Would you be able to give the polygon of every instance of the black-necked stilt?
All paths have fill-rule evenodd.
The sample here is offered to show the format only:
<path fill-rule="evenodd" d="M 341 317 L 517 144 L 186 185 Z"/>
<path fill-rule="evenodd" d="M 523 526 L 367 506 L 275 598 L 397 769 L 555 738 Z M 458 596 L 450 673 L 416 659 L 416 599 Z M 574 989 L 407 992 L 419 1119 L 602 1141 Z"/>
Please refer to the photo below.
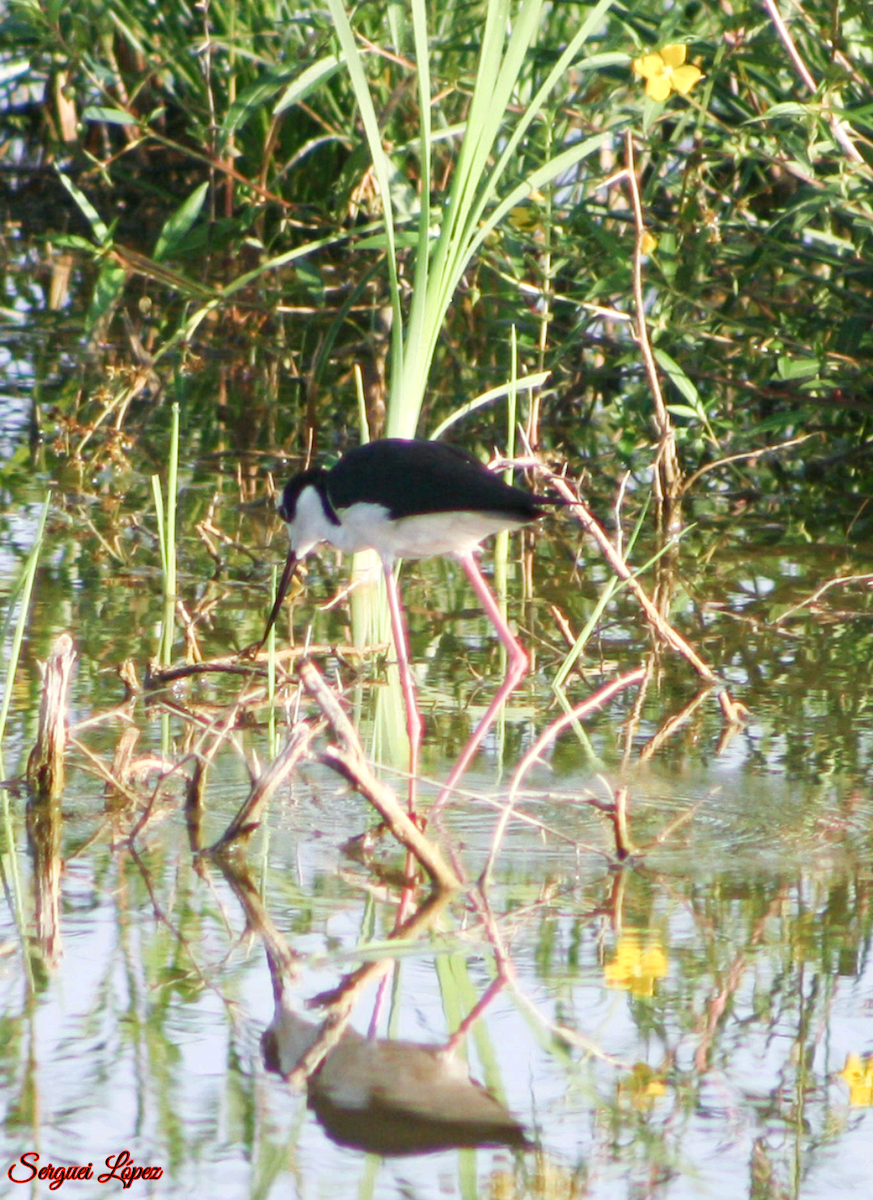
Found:
<path fill-rule="evenodd" d="M 406 707 L 410 755 L 410 805 L 413 799 L 422 728 L 409 661 L 407 631 L 394 568 L 397 559 L 450 555 L 459 560 L 508 653 L 508 673 L 453 769 L 442 794 L 446 794 L 463 773 L 507 697 L 517 686 L 529 666 L 526 653 L 511 631 L 476 561 L 475 551 L 484 538 L 499 531 L 515 529 L 542 516 L 545 506 L 564 503 L 511 487 L 467 451 L 445 443 L 421 440 L 385 439 L 368 443 L 347 453 L 332 469 L 315 468 L 299 473 L 286 484 L 277 510 L 289 529 L 290 550 L 264 636 L 264 641 L 278 614 L 296 563 L 324 541 L 347 553 L 373 548 L 380 555 L 384 570 L 391 621 Z"/>

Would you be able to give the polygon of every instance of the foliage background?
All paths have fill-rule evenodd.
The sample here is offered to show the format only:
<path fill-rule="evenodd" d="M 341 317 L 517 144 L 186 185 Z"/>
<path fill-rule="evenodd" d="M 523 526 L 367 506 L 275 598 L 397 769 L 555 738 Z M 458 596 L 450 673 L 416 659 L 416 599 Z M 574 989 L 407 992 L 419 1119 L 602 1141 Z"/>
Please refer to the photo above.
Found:
<path fill-rule="evenodd" d="M 63 417 L 73 453 L 81 442 L 68 422 L 119 428 L 129 419 L 167 422 L 165 396 L 181 400 L 187 436 L 209 443 L 218 422 L 230 426 L 237 446 L 302 454 L 316 432 L 320 453 L 337 452 L 360 435 L 352 365 L 358 363 L 372 432 L 384 422 L 403 337 L 395 313 L 409 314 L 419 250 L 422 179 L 430 178 L 430 224 L 435 231 L 451 188 L 470 113 L 483 32 L 491 20 L 508 43 L 531 5 L 481 4 L 354 6 L 350 22 L 387 159 L 395 253 L 386 255 L 385 205 L 336 24 L 322 7 L 264 1 L 242 4 L 34 3 L 17 0 L 0 26 L 5 137 L 3 273 L 8 306 L 20 316 L 2 332 L 11 361 L 23 353 L 20 315 L 27 310 L 61 336 L 71 308 L 88 308 L 88 347 L 108 346 L 118 374 L 95 377 L 95 358 L 72 347 L 62 369 L 33 372 L 44 414 Z M 625 167 L 625 134 L 632 133 L 647 225 L 658 241 L 644 268 L 645 305 L 687 476 L 733 455 L 754 455 L 706 472 L 693 492 L 727 491 L 734 503 L 803 497 L 809 521 L 863 534 L 870 475 L 871 237 L 871 37 L 865 4 L 824 0 L 790 6 L 782 38 L 775 6 L 743 0 L 734 4 L 612 4 L 537 111 L 496 184 L 487 175 L 516 120 L 590 11 L 572 2 L 539 7 L 490 156 L 474 183 L 484 197 L 482 220 L 539 169 L 585 138 L 603 135 L 597 150 L 510 211 L 467 262 L 440 329 L 418 431 L 426 435 L 467 400 L 519 373 L 547 369 L 548 387 L 521 408 L 532 439 L 576 462 L 585 455 L 609 488 L 623 468 L 645 473 L 651 464 L 651 393 L 629 325 L 634 234 Z M 630 61 L 670 42 L 684 42 L 705 76 L 686 98 L 649 102 Z M 466 418 L 462 440 L 506 443 L 506 410 L 495 402 Z M 422 77 L 429 96 L 430 156 L 422 155 Z M 430 34 L 427 73 L 421 64 L 421 20 Z M 35 314 L 42 288 L 53 293 L 48 317 Z M 800 436 L 808 439 L 777 455 L 759 452 Z M 392 323 L 390 263 L 396 263 L 397 305 Z M 33 234 L 41 252 L 19 253 Z"/>

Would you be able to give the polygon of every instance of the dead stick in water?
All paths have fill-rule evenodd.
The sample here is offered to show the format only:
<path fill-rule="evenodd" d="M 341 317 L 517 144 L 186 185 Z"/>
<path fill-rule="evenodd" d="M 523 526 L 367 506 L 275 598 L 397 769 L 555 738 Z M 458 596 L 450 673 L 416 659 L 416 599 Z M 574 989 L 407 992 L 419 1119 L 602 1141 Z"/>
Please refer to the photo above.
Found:
<path fill-rule="evenodd" d="M 741 703 L 732 699 L 725 684 L 676 629 L 663 617 L 625 561 L 612 544 L 607 535 L 583 501 L 575 494 L 564 478 L 541 466 L 540 470 L 556 490 L 568 503 L 570 512 L 579 520 L 584 530 L 592 536 L 615 574 L 626 583 L 643 609 L 648 620 L 659 636 L 684 657 L 707 684 L 714 688 L 725 718 L 733 725 L 743 725 L 749 710 Z"/>
<path fill-rule="evenodd" d="M 46 801 L 58 799 L 63 792 L 65 781 L 65 755 L 67 739 L 66 717 L 70 678 L 76 654 L 72 639 L 65 631 L 56 640 L 46 664 L 40 664 L 43 678 L 43 685 L 37 741 L 30 754 L 27 767 L 27 779 L 37 798 Z"/>
<path fill-rule="evenodd" d="M 340 772 L 377 810 L 391 833 L 418 861 L 438 887 L 455 891 L 461 886 L 460 881 L 434 844 L 419 829 L 411 819 L 390 788 L 377 779 L 367 761 L 354 728 L 336 697 L 311 661 L 305 660 L 299 664 L 299 675 L 306 691 L 317 703 L 333 728 L 339 744 L 328 748 L 319 756 L 325 764 Z"/>
<path fill-rule="evenodd" d="M 247 840 L 258 826 L 265 805 L 276 790 L 291 775 L 299 761 L 308 753 L 310 742 L 321 726 L 313 726 L 300 721 L 290 732 L 284 748 L 254 784 L 247 799 L 220 839 L 211 849 L 213 853 L 225 851 L 235 843 Z"/>

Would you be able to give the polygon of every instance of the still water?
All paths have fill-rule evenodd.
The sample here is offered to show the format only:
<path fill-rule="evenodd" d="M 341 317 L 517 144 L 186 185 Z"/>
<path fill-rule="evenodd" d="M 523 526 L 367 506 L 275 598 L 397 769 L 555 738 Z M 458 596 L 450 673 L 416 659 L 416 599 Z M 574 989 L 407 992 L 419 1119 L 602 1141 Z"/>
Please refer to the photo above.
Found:
<path fill-rule="evenodd" d="M 60 806 L 40 813 L 19 787 L 4 789 L 1 954 L 2 1181 L 6 1194 L 48 1195 L 35 1170 L 91 1166 L 91 1178 L 64 1180 L 65 1195 L 104 1196 L 131 1167 L 152 1168 L 129 1188 L 148 1196 L 594 1197 L 598 1200 L 866 1196 L 873 1157 L 873 900 L 869 637 L 867 585 L 842 585 L 795 611 L 826 579 L 861 571 L 863 555 L 773 536 L 766 527 L 698 526 L 671 568 L 672 614 L 752 713 L 743 730 L 725 730 L 718 704 L 667 651 L 653 651 L 631 600 L 614 599 L 566 694 L 576 704 L 611 677 L 647 664 L 650 676 L 551 744 L 522 779 L 513 774 L 527 749 L 560 712 L 549 684 L 565 651 L 547 608 L 556 603 L 577 632 L 604 571 L 571 526 L 559 524 L 538 541 L 528 602 L 517 546 L 508 559 L 509 609 L 535 665 L 457 796 L 427 831 L 467 884 L 450 898 L 401 891 L 403 857 L 388 837 L 365 846 L 351 840 L 377 823 L 365 800 L 316 758 L 331 738 L 323 729 L 273 796 L 248 847 L 226 860 L 198 852 L 216 843 L 298 722 L 318 719 L 291 671 L 277 698 L 273 730 L 263 701 L 236 708 L 248 680 L 206 671 L 127 700 L 116 670 L 128 656 L 141 676 L 156 647 L 162 612 L 159 556 L 142 477 L 69 483 L 49 472 L 17 490 L 6 555 L 6 604 L 48 482 L 54 484 L 52 507 L 4 749 L 6 778 L 21 775 L 37 729 L 39 670 L 60 630 L 71 630 L 79 656 L 72 684 L 67 782 Z M 281 558 L 282 543 L 265 507 L 203 487 L 191 466 L 180 506 L 180 592 L 197 618 L 197 648 L 207 663 L 256 639 L 267 604 L 266 564 Z M 423 762 L 425 808 L 499 676 L 500 657 L 458 570 L 441 561 L 409 566 L 405 590 L 428 737 Z M 331 554 L 314 561 L 280 637 L 309 635 L 318 667 L 342 692 L 368 755 L 402 798 L 402 706 L 384 671 L 386 651 L 353 652 L 368 585 L 336 608 L 323 608 L 344 576 Z M 614 799 L 624 789 L 634 855 L 619 863 L 613 830 Z M 209 573 L 219 543 L 224 569 Z M 488 888 L 475 885 L 489 862 Z"/>

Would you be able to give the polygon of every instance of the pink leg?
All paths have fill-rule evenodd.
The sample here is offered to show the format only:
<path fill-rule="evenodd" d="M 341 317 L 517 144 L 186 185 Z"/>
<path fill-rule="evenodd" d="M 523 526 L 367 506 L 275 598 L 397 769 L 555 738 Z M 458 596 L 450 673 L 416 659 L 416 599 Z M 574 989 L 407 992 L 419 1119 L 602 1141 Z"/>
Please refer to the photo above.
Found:
<path fill-rule="evenodd" d="M 423 724 L 418 707 L 415 687 L 409 663 L 407 627 L 400 599 L 398 584 L 392 565 L 383 562 L 389 608 L 393 634 L 406 710 L 408 739 L 410 748 L 409 759 L 409 774 L 408 806 L 410 812 L 414 812 L 419 755 Z"/>
<path fill-rule="evenodd" d="M 508 697 L 516 688 L 526 673 L 529 665 L 527 654 L 510 629 L 473 553 L 469 552 L 458 557 L 483 608 L 495 627 L 496 631 L 508 654 L 508 670 L 505 678 L 480 722 L 457 761 L 431 812 L 438 810 L 445 802 L 458 780 L 462 776 Z"/>

